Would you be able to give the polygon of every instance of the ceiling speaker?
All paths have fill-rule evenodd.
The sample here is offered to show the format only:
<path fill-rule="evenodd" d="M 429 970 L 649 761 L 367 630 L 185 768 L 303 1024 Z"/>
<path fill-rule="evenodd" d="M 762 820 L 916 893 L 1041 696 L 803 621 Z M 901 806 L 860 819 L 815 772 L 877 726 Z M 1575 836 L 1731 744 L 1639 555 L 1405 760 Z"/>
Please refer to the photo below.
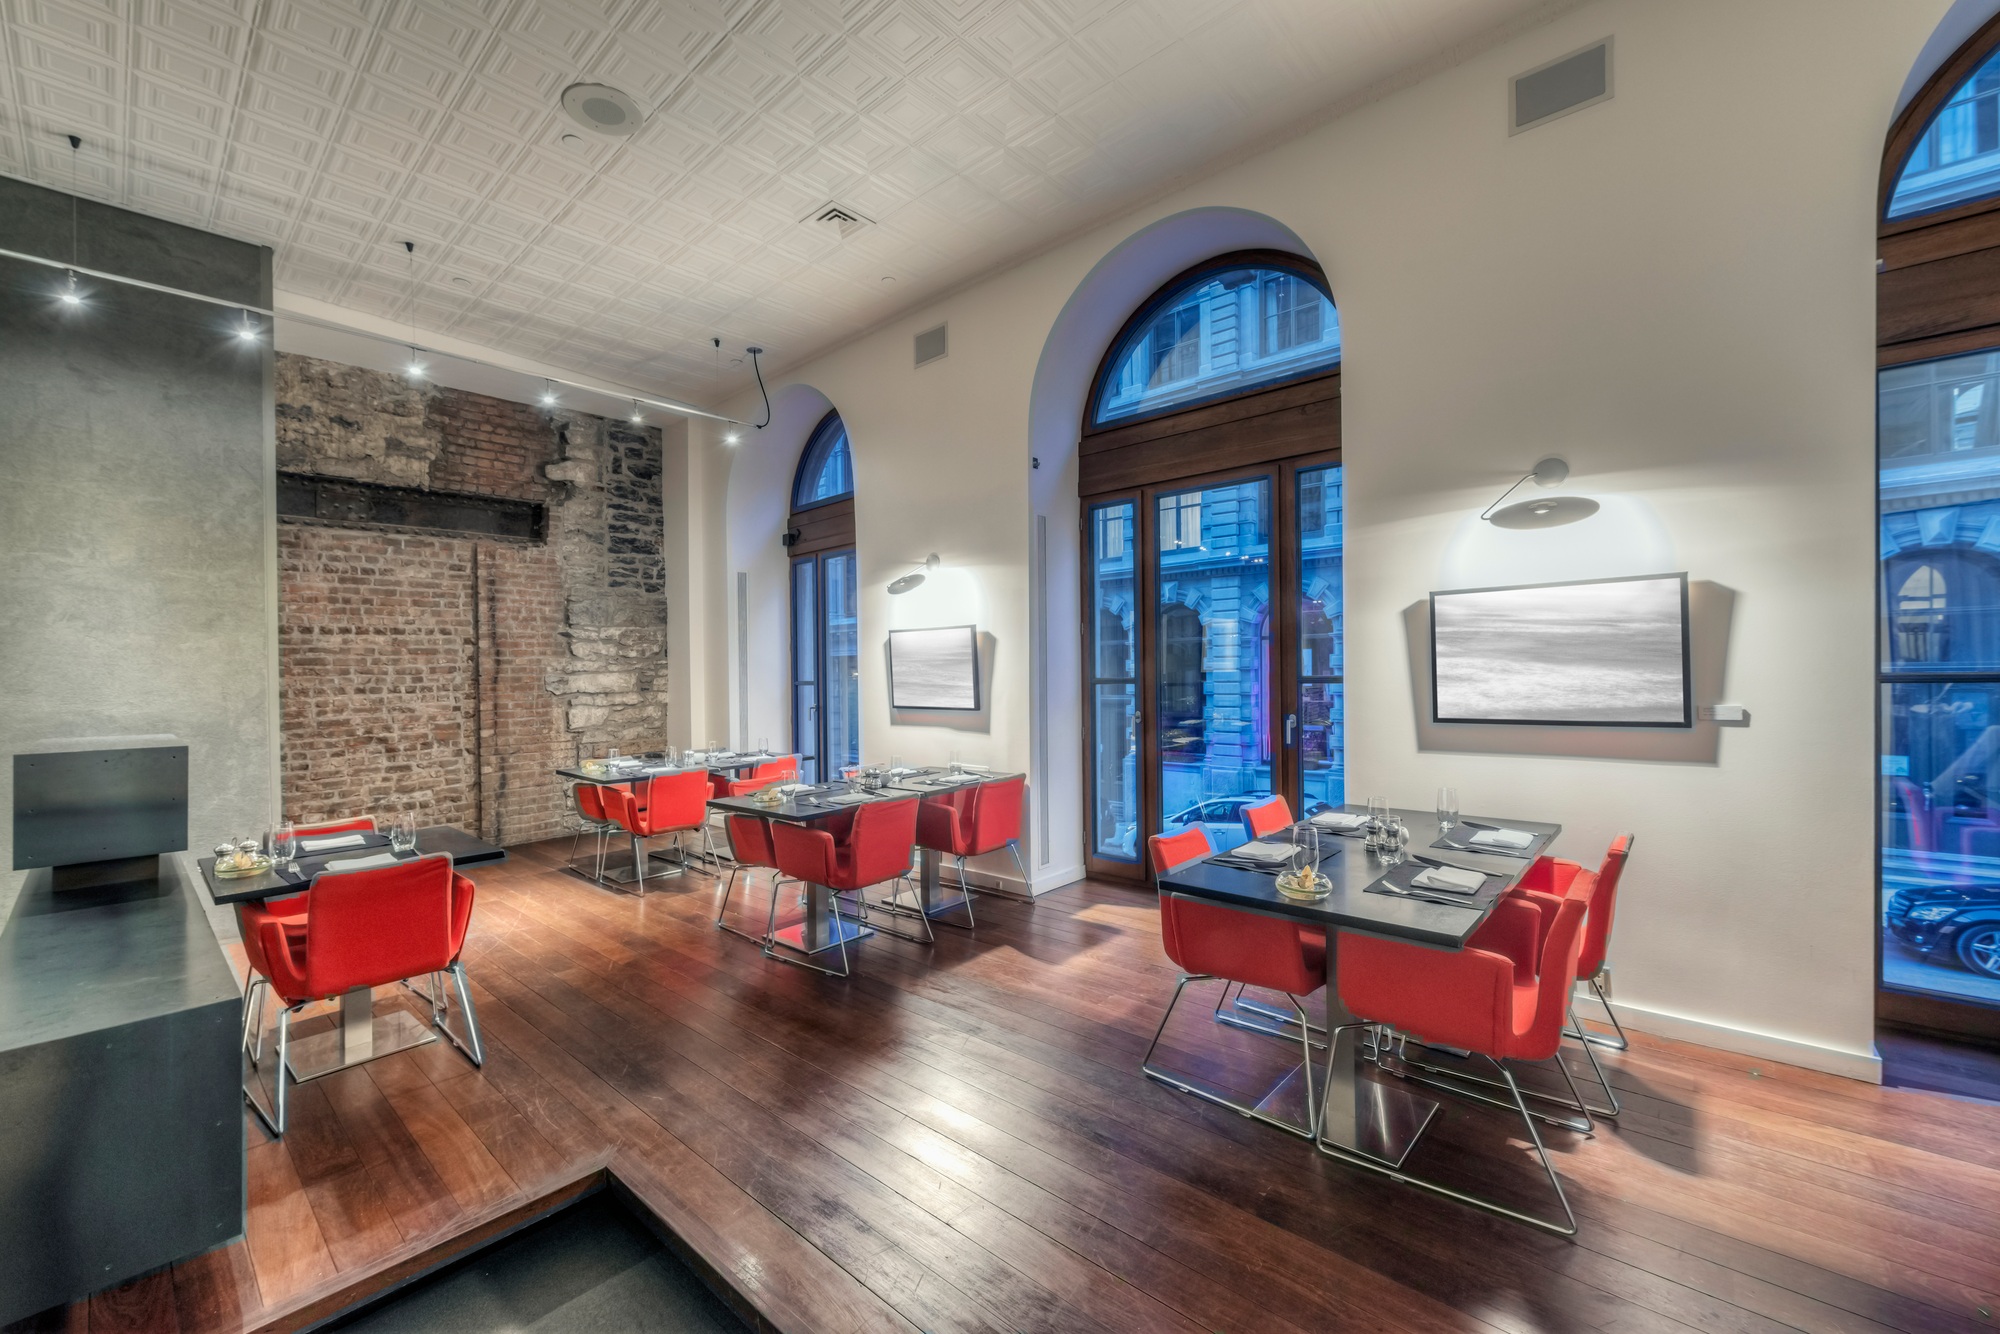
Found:
<path fill-rule="evenodd" d="M 1515 134 L 1612 98 L 1612 38 L 1608 38 L 1510 79 L 1510 134 Z"/>
<path fill-rule="evenodd" d="M 644 120 L 644 112 L 637 102 L 624 92 L 603 84 L 579 83 L 566 87 L 561 96 L 562 106 L 571 119 L 585 128 L 599 134 L 620 137 L 631 135 Z"/>

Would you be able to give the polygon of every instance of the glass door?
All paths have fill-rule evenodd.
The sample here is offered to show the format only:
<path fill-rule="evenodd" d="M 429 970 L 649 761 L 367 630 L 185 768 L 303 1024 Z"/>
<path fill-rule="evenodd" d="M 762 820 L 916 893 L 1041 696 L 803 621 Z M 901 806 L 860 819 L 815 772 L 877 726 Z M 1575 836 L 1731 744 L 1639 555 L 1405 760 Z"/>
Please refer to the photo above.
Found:
<path fill-rule="evenodd" d="M 1298 679 L 1286 716 L 1285 744 L 1292 753 L 1297 773 L 1297 811 L 1306 815 L 1322 805 L 1337 807 L 1344 803 L 1344 716 L 1342 471 L 1338 464 L 1298 469 L 1293 475 L 1297 527 L 1296 560 Z"/>
<path fill-rule="evenodd" d="M 1139 618 L 1135 577 L 1137 502 L 1128 498 L 1090 505 L 1085 519 L 1090 536 L 1086 597 L 1087 635 L 1087 779 L 1089 786 L 1090 853 L 1093 858 L 1121 862 L 1137 861 L 1145 812 L 1139 777 Z"/>
<path fill-rule="evenodd" d="M 796 558 L 792 565 L 792 748 L 799 754 L 801 780 L 813 783 L 838 774 L 841 766 L 859 761 L 858 596 L 856 557 L 851 550 Z"/>
<path fill-rule="evenodd" d="M 1154 493 L 1153 720 L 1149 731 L 1159 812 L 1149 833 L 1174 833 L 1200 826 L 1218 850 L 1243 842 L 1241 815 L 1244 806 L 1275 792 L 1272 691 L 1273 607 L 1271 573 L 1273 480 L 1268 475 L 1192 489 Z"/>

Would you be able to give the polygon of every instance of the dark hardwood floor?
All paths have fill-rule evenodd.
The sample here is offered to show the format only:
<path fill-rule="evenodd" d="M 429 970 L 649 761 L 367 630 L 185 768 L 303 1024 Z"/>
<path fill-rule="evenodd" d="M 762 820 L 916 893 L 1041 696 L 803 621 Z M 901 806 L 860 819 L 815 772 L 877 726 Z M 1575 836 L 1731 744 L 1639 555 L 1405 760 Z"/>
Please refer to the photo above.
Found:
<path fill-rule="evenodd" d="M 637 900 L 558 871 L 566 843 L 517 849 L 510 863 L 483 869 L 468 962 L 490 1051 L 483 1071 L 438 1044 L 303 1086 L 282 1143 L 251 1126 L 248 1240 L 100 1295 L 53 1325 L 68 1329 L 210 1331 L 298 1327 L 587 1188 L 609 1171 L 775 1328 L 797 1330 L 1310 1332 L 1336 1330 L 1988 1331 L 2000 1299 L 2000 1105 L 1924 1091 L 1883 1088 L 1643 1036 L 1609 1064 L 1628 1111 L 1594 1138 L 1552 1132 L 1551 1143 L 1583 1226 L 1574 1242 L 1555 1239 L 1350 1170 L 1273 1131 L 1141 1079 L 1136 1067 L 1173 985 L 1150 894 L 1089 882 L 1030 904 L 981 897 L 977 933 L 941 929 L 934 950 L 880 936 L 860 948 L 859 976 L 842 982 L 773 963 L 711 925 L 718 883 L 693 874 Z M 1409 1166 L 1539 1205 L 1533 1161 L 1502 1113 L 1453 1104 Z M 1217 1026 L 1201 1002 L 1176 1015 L 1168 1060 L 1253 1091 L 1286 1065 L 1279 1043 Z M 759 878 L 740 916 L 762 918 L 766 882 Z"/>

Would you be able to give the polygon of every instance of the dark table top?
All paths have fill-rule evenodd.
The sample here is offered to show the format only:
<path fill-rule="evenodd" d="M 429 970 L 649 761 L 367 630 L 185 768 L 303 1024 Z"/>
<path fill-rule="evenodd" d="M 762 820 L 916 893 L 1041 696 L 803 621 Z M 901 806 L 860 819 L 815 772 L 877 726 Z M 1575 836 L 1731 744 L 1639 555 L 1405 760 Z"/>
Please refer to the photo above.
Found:
<path fill-rule="evenodd" d="M 1322 831 L 1321 848 L 1328 853 L 1320 868 L 1334 886 L 1328 899 L 1300 903 L 1277 892 L 1274 875 L 1200 861 L 1185 865 L 1158 877 L 1161 890 L 1326 927 L 1357 931 L 1447 949 L 1460 949 L 1504 892 L 1522 878 L 1531 864 L 1561 833 L 1560 824 L 1477 815 L 1466 818 L 1536 834 L 1536 840 L 1520 858 L 1429 848 L 1441 833 L 1434 812 L 1395 809 L 1411 833 L 1407 852 L 1505 877 L 1466 899 L 1477 907 L 1452 906 L 1364 891 L 1391 868 L 1366 853 L 1360 838 L 1333 837 Z M 1290 842 L 1289 832 L 1262 841 Z M 1365 814 L 1365 809 L 1349 806 L 1342 809 Z"/>
<path fill-rule="evenodd" d="M 226 905 L 292 895 L 304 891 L 328 860 L 376 854 L 389 846 L 385 835 L 372 835 L 367 846 L 336 849 L 313 855 L 301 854 L 297 859 L 301 878 L 292 880 L 273 871 L 240 879 L 216 878 L 213 869 L 215 857 L 201 857 L 197 863 L 213 903 Z M 450 853 L 457 868 L 506 860 L 506 851 L 451 826 L 424 827 L 418 831 L 415 855 L 443 852 Z"/>
<path fill-rule="evenodd" d="M 735 773 L 787 757 L 781 755 L 754 754 L 750 755 L 733 755 L 696 765 L 671 766 L 659 763 L 624 771 L 610 771 L 600 774 L 591 774 L 575 766 L 559 768 L 555 771 L 557 776 L 570 781 L 601 785 L 628 785 L 646 781 L 655 777 L 690 771 L 716 773 Z"/>
<path fill-rule="evenodd" d="M 812 792 L 794 794 L 777 806 L 762 805 L 749 796 L 710 798 L 709 807 L 730 814 L 746 814 L 769 820 L 803 824 L 829 819 L 874 802 L 904 800 L 953 791 L 983 783 L 1019 776 L 1005 773 L 965 773 L 954 775 L 938 769 L 924 769 L 890 782 L 881 789 L 868 793 L 844 783 L 817 784 Z M 862 802 L 823 802 L 823 797 L 850 792 L 863 796 Z"/>

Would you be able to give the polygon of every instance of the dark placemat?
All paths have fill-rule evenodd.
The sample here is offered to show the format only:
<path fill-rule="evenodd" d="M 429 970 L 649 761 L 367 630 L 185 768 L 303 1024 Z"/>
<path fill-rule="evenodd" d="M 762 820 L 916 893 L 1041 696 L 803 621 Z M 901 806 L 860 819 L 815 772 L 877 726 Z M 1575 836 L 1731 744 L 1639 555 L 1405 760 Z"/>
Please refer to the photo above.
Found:
<path fill-rule="evenodd" d="M 299 859 L 335 857 L 365 853 L 373 849 L 390 846 L 390 838 L 382 832 L 352 831 L 360 833 L 364 841 L 358 844 L 347 844 L 339 847 L 309 852 L 302 846 L 306 840 L 316 838 L 337 838 L 349 836 L 346 834 L 306 835 L 300 836 Z"/>
<path fill-rule="evenodd" d="M 1211 855 L 1207 860 L 1212 864 L 1276 876 L 1287 868 L 1287 861 L 1263 862 L 1233 857 L 1232 849 Z M 1322 870 L 1339 855 L 1342 849 L 1336 846 L 1330 846 L 1323 842 L 1320 847 L 1321 864 Z M 1273 836 L 1254 841 L 1269 846 L 1291 847 L 1290 839 L 1282 836 Z"/>
<path fill-rule="evenodd" d="M 1521 850 L 1505 850 L 1491 847 L 1471 845 L 1468 840 L 1473 836 L 1492 828 L 1499 828 L 1503 826 L 1472 825 L 1460 822 L 1429 845 L 1432 849 L 1472 853 L 1478 855 L 1512 857 L 1518 859 L 1527 859 L 1535 847 L 1534 841 Z M 1516 832 L 1532 834 L 1529 830 L 1520 830 Z"/>
<path fill-rule="evenodd" d="M 1504 885 L 1508 877 L 1487 873 L 1481 888 L 1471 893 L 1416 887 L 1412 883 L 1415 878 L 1432 867 L 1412 859 L 1392 868 L 1365 888 L 1365 892 L 1416 898 L 1420 901 L 1436 901 L 1472 909 L 1483 909 L 1496 885 Z"/>

